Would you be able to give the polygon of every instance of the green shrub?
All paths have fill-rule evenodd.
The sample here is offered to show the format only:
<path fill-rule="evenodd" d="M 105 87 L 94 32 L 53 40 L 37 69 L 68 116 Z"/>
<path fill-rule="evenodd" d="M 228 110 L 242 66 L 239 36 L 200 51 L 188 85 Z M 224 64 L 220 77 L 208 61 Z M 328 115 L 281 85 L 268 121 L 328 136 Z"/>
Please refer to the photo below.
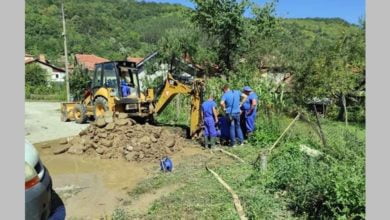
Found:
<path fill-rule="evenodd" d="M 70 92 L 74 99 L 75 100 L 80 100 L 84 97 L 83 96 L 85 89 L 89 88 L 91 80 L 89 76 L 88 77 L 88 72 L 82 69 L 81 67 L 77 66 L 70 75 L 69 78 L 69 82 Z"/>
<path fill-rule="evenodd" d="M 345 140 L 339 148 L 352 150 L 341 150 L 336 153 L 344 153 L 350 155 L 337 159 L 327 156 L 320 158 L 314 158 L 302 153 L 299 149 L 299 143 L 290 142 L 284 145 L 269 158 L 269 164 L 268 177 L 265 184 L 267 190 L 273 193 L 285 191 L 289 207 L 298 215 L 306 215 L 310 218 L 320 219 L 335 218 L 364 218 L 365 214 L 365 180 L 364 157 L 358 149 L 353 149 L 353 145 L 359 144 L 356 138 L 347 139 L 346 137 L 354 135 L 349 134 L 342 137 Z"/>
<path fill-rule="evenodd" d="M 58 101 L 62 101 L 66 100 L 66 93 L 65 84 L 60 82 L 49 82 L 48 75 L 46 71 L 36 64 L 27 64 L 25 72 L 25 98 L 28 99 L 37 100 Z"/>
<path fill-rule="evenodd" d="M 348 119 L 351 123 L 352 122 L 364 123 L 365 121 L 365 106 L 363 105 L 355 105 L 357 106 L 352 106 L 349 108 L 348 109 L 349 112 Z"/>
<path fill-rule="evenodd" d="M 25 98 L 31 100 L 36 100 L 57 101 L 65 101 L 66 99 L 66 91 L 65 84 L 63 83 L 48 83 L 47 85 L 35 86 L 31 86 L 26 84 L 25 89 Z"/>
<path fill-rule="evenodd" d="M 279 118 L 277 117 L 269 117 L 269 118 L 263 115 L 259 115 L 261 116 L 257 117 L 256 124 L 256 129 L 252 136 L 249 138 L 249 142 L 253 145 L 256 146 L 265 147 L 273 143 L 277 139 L 281 132 L 281 123 Z"/>
<path fill-rule="evenodd" d="M 26 86 L 34 87 L 43 86 L 47 85 L 48 81 L 48 73 L 37 64 L 33 63 L 31 64 L 26 65 L 25 70 L 25 82 Z"/>

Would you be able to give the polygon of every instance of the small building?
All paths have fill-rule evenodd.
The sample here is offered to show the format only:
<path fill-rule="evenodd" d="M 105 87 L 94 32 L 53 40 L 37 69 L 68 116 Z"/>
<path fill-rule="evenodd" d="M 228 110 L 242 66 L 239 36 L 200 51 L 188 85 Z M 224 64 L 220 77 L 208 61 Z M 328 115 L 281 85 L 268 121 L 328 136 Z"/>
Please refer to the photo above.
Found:
<path fill-rule="evenodd" d="M 55 66 L 51 64 L 50 64 L 48 60 L 46 60 L 45 56 L 41 54 L 36 59 L 34 56 L 27 54 L 25 54 L 25 59 L 24 57 L 25 63 L 25 65 L 33 64 L 34 63 L 41 67 L 42 69 L 46 70 L 49 76 L 49 80 L 52 82 L 64 82 L 65 80 L 65 70 L 61 68 Z"/>
<path fill-rule="evenodd" d="M 321 116 L 325 116 L 327 112 L 327 107 L 332 103 L 331 99 L 327 98 L 321 98 L 315 97 L 311 99 L 306 101 L 306 103 L 308 106 L 309 110 L 314 111 L 314 112 L 317 111 Z"/>

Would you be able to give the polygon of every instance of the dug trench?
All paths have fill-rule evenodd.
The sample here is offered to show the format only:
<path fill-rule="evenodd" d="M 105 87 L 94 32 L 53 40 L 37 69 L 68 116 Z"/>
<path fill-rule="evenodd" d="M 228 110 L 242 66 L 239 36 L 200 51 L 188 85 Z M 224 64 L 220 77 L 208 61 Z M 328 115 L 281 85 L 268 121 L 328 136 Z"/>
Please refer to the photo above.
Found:
<path fill-rule="evenodd" d="M 212 157 L 210 153 L 202 149 L 198 143 L 184 138 L 185 132 L 181 129 L 169 127 L 161 127 L 145 124 L 141 125 L 122 115 L 117 115 L 112 118 L 108 116 L 97 120 L 76 136 L 39 143 L 35 144 L 40 153 L 41 159 L 49 171 L 53 181 L 53 187 L 61 197 L 66 207 L 68 219 L 98 219 L 110 216 L 116 208 L 123 205 L 125 201 L 132 203 L 127 209 L 131 212 L 136 212 L 140 214 L 147 211 L 148 207 L 157 199 L 179 188 L 181 183 L 175 183 L 168 189 L 157 189 L 152 192 L 148 192 L 140 198 L 129 201 L 128 195 L 141 181 L 161 175 L 170 175 L 160 171 L 159 160 L 168 155 L 174 163 L 174 168 L 180 169 L 182 164 L 197 163 L 198 168 L 203 166 L 202 162 L 191 159 L 200 156 L 204 158 Z"/>

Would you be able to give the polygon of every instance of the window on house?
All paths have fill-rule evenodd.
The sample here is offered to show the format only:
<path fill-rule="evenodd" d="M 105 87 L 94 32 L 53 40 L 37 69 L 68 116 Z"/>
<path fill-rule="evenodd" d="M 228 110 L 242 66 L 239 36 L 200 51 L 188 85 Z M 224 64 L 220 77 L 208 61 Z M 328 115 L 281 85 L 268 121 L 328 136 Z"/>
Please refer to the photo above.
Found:
<path fill-rule="evenodd" d="M 59 78 L 59 74 L 57 74 L 55 76 L 57 80 Z"/>

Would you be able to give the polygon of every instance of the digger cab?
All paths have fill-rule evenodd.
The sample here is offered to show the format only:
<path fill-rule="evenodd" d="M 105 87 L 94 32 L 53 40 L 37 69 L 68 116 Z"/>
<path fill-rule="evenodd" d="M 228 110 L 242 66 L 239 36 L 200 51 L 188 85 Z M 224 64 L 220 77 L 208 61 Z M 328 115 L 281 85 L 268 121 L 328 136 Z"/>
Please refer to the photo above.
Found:
<path fill-rule="evenodd" d="M 127 61 L 112 61 L 108 62 L 100 63 L 95 65 L 95 70 L 92 81 L 91 86 L 92 93 L 95 94 L 101 88 L 105 88 L 110 90 L 111 95 L 119 99 L 132 96 L 133 99 L 139 99 L 140 97 L 139 83 L 138 72 L 136 67 L 136 63 Z M 130 87 L 130 92 L 123 88 Z"/>
<path fill-rule="evenodd" d="M 140 118 L 149 120 L 152 116 L 154 112 L 154 92 L 152 89 L 148 89 L 145 94 L 140 91 L 140 85 L 138 68 L 135 62 L 123 61 L 111 61 L 107 62 L 95 64 L 95 70 L 89 90 L 85 94 L 83 100 L 79 103 L 73 102 L 61 103 L 61 121 L 75 120 L 78 123 L 82 123 L 86 122 L 88 118 L 96 118 L 104 116 L 108 112 L 118 112 L 127 113 L 129 117 Z"/>
<path fill-rule="evenodd" d="M 123 61 L 110 61 L 108 62 L 100 63 L 95 65 L 95 70 L 91 86 L 91 91 L 92 95 L 91 100 L 94 106 L 95 116 L 101 116 L 108 109 L 112 111 L 128 113 L 130 117 L 145 117 L 149 116 L 153 113 L 152 109 L 153 103 L 153 92 L 149 91 L 145 95 L 140 89 L 139 72 L 135 62 Z M 107 102 L 105 107 L 101 102 Z"/>

